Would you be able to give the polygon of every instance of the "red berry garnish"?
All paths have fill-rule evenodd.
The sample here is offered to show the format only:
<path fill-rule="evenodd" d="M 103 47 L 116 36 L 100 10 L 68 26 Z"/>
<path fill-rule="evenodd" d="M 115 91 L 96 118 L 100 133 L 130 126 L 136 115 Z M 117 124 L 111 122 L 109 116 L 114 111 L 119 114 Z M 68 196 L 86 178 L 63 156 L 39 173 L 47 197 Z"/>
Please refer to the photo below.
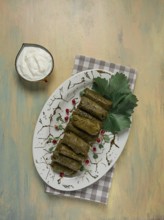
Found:
<path fill-rule="evenodd" d="M 66 109 L 66 114 L 69 115 L 69 109 Z"/>
<path fill-rule="evenodd" d="M 96 140 L 99 144 L 101 140 L 100 139 L 100 138 L 97 138 Z"/>
<path fill-rule="evenodd" d="M 88 159 L 84 162 L 87 164 L 89 164 L 90 161 Z"/>
<path fill-rule="evenodd" d="M 62 177 L 64 176 L 64 172 L 60 172 L 59 176 L 60 174 L 60 177 Z"/>
<path fill-rule="evenodd" d="M 72 99 L 72 104 L 75 105 L 76 104 L 76 100 L 74 99 Z"/>
<path fill-rule="evenodd" d="M 68 121 L 69 117 L 67 116 L 65 116 L 65 121 Z"/>
<path fill-rule="evenodd" d="M 96 147 L 93 147 L 93 151 L 96 152 Z"/>
<path fill-rule="evenodd" d="M 103 135 L 105 132 L 105 130 L 101 130 L 100 133 Z"/>
<path fill-rule="evenodd" d="M 58 143 L 57 142 L 57 140 L 55 139 L 51 142 L 54 144 Z"/>

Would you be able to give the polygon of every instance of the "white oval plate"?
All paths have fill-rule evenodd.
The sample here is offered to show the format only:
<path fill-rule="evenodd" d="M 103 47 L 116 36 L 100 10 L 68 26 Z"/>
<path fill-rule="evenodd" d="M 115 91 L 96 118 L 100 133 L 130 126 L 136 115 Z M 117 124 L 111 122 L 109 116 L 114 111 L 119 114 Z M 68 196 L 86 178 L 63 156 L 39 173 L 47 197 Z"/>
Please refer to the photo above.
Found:
<path fill-rule="evenodd" d="M 45 104 L 40 114 L 35 128 L 33 140 L 33 155 L 34 163 L 39 174 L 43 181 L 51 187 L 58 190 L 67 191 L 72 191 L 81 189 L 86 187 L 94 183 L 109 171 L 121 154 L 125 146 L 129 133 L 129 129 L 115 136 L 109 132 L 100 132 L 99 138 L 96 142 L 91 148 L 88 154 L 88 159 L 84 163 L 81 170 L 73 177 L 66 177 L 62 174 L 58 174 L 53 171 L 50 165 L 52 152 L 55 148 L 59 139 L 63 137 L 62 133 L 68 122 L 66 119 L 70 116 L 72 111 L 78 104 L 80 100 L 80 93 L 83 89 L 87 87 L 92 88 L 93 78 L 100 77 L 108 79 L 114 74 L 106 71 L 98 70 L 88 70 L 79 73 L 73 76 L 67 80 L 60 86 L 56 89 Z M 66 112 L 67 108 L 70 111 L 69 116 Z M 59 130 L 55 129 L 57 125 Z M 71 100 L 75 100 L 76 104 L 75 105 L 74 101 Z"/>

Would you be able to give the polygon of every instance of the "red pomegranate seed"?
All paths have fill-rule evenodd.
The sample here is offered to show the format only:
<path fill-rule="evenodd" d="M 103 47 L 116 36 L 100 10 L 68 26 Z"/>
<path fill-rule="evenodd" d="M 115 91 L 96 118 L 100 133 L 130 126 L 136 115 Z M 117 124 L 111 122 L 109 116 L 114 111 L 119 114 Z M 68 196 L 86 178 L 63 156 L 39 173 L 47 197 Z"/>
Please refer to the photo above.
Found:
<path fill-rule="evenodd" d="M 64 176 L 64 172 L 60 172 L 59 176 L 60 174 L 60 177 L 62 177 Z"/>
<path fill-rule="evenodd" d="M 96 140 L 99 144 L 101 140 L 100 139 L 100 138 L 97 138 Z"/>
<path fill-rule="evenodd" d="M 93 147 L 93 151 L 96 152 L 96 147 Z"/>
<path fill-rule="evenodd" d="M 68 121 L 69 117 L 67 116 L 65 116 L 65 121 Z"/>
<path fill-rule="evenodd" d="M 89 164 L 90 161 L 88 159 L 84 162 L 87 164 Z"/>
<path fill-rule="evenodd" d="M 66 109 L 66 114 L 69 115 L 69 109 Z"/>
<path fill-rule="evenodd" d="M 74 105 L 76 104 L 76 100 L 74 98 L 72 101 L 73 106 Z"/>
<path fill-rule="evenodd" d="M 54 139 L 52 142 L 54 144 L 58 143 L 56 142 L 58 141 Z"/>
<path fill-rule="evenodd" d="M 103 135 L 105 132 L 106 131 L 102 130 L 99 132 Z"/>

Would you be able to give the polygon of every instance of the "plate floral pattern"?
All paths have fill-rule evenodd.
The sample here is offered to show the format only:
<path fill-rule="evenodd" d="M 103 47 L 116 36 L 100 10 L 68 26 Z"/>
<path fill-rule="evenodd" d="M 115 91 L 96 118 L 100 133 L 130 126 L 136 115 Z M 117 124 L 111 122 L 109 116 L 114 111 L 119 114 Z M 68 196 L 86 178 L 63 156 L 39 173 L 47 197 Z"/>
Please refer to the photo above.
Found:
<path fill-rule="evenodd" d="M 71 177 L 65 177 L 63 173 L 58 174 L 53 171 L 50 166 L 51 160 L 51 156 L 53 151 L 56 147 L 58 142 L 63 136 L 63 132 L 71 116 L 72 112 L 77 106 L 80 100 L 80 95 L 83 90 L 87 87 L 92 88 L 93 78 L 100 77 L 108 79 L 114 74 L 106 71 L 98 70 L 87 70 L 79 73 L 65 81 L 61 86 L 54 91 L 45 104 L 40 114 L 35 128 L 33 140 L 33 155 L 34 163 L 39 174 L 43 181 L 47 184 L 53 188 L 64 191 L 71 191 L 81 189 L 86 187 L 92 184 L 102 177 L 105 173 L 109 171 L 121 154 L 123 150 L 127 140 L 129 133 L 129 129 L 117 135 L 113 135 L 112 133 L 101 130 L 99 136 L 96 141 L 92 146 L 88 154 L 88 158 L 84 162 L 79 172 L 75 176 Z"/>

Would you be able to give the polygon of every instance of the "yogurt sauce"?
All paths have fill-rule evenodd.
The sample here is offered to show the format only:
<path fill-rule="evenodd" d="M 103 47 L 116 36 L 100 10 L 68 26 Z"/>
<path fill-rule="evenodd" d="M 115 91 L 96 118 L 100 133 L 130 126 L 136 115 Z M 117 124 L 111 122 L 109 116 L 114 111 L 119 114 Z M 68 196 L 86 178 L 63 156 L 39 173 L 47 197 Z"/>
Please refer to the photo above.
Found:
<path fill-rule="evenodd" d="M 43 79 L 52 71 L 53 67 L 53 59 L 51 55 L 45 50 L 40 47 L 36 46 L 24 46 L 16 60 L 16 67 L 19 74 L 24 78 L 30 81 L 35 81 Z"/>

